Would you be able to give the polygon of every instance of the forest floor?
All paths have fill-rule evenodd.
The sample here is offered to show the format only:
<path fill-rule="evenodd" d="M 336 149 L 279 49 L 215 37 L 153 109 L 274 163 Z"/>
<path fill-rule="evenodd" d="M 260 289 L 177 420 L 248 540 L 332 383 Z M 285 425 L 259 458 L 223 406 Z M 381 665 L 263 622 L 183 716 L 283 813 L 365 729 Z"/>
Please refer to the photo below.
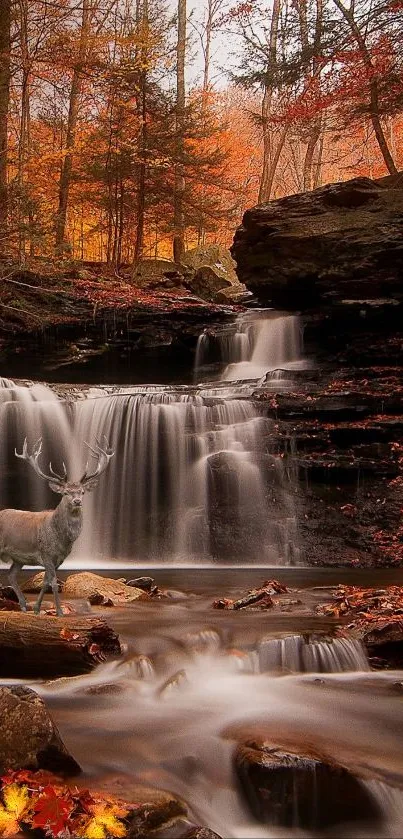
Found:
<path fill-rule="evenodd" d="M 157 314 L 202 318 L 232 313 L 237 307 L 207 303 L 184 289 L 154 290 L 139 287 L 132 283 L 129 276 L 118 276 L 111 270 L 102 265 L 97 270 L 66 263 L 61 264 L 40 262 L 25 268 L 10 264 L 0 264 L 0 336 L 3 338 L 10 334 L 43 332 L 46 328 L 63 327 L 76 327 L 115 312 L 119 320 L 123 317 Z"/>

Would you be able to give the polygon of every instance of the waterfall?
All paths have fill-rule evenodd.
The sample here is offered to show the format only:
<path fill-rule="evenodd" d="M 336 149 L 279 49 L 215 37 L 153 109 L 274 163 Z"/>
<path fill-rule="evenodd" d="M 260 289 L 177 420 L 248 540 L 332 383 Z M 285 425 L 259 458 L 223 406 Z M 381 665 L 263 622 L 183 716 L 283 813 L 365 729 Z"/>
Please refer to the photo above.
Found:
<path fill-rule="evenodd" d="M 45 509 L 56 505 L 57 498 L 29 467 L 15 458 L 14 449 L 21 451 L 25 436 L 31 446 L 36 439 L 43 437 L 43 463 L 46 468 L 50 459 L 56 471 L 66 461 L 71 481 L 78 479 L 83 470 L 87 453 L 84 445 L 106 436 L 116 454 L 95 493 L 86 497 L 83 533 L 73 549 L 73 557 L 84 565 L 93 565 L 101 560 L 124 559 L 143 565 L 166 563 L 174 565 L 203 564 L 212 561 L 239 564 L 273 565 L 295 563 L 298 555 L 295 517 L 290 480 L 281 457 L 266 450 L 271 421 L 259 416 L 250 401 L 235 398 L 213 399 L 181 389 L 135 388 L 105 396 L 100 389 L 91 392 L 91 397 L 67 405 L 43 385 L 30 387 L 5 386 L 0 388 L 1 476 L 1 506 L 28 509 Z"/>
<path fill-rule="evenodd" d="M 54 504 L 56 497 L 48 488 L 45 482 L 38 479 L 27 464 L 16 459 L 14 451 L 21 452 L 25 436 L 30 446 L 41 437 L 43 438 L 44 462 L 51 460 L 56 472 L 64 460 L 69 465 L 73 442 L 71 424 L 66 407 L 49 388 L 38 384 L 31 387 L 17 386 L 9 379 L 1 379 L 0 394 L 0 508 L 13 507 L 25 509 L 41 510 Z"/>
<path fill-rule="evenodd" d="M 219 378 L 224 381 L 232 381 L 262 378 L 267 372 L 280 369 L 299 369 L 304 363 L 302 356 L 302 334 L 299 316 L 292 315 L 279 315 L 270 309 L 260 311 L 251 311 L 238 317 L 235 324 L 227 325 L 214 331 L 207 330 L 199 337 L 195 361 L 195 380 L 198 380 L 205 367 L 214 362 L 220 363 L 221 368 Z"/>
<path fill-rule="evenodd" d="M 111 397 L 82 401 L 75 406 L 74 435 L 79 440 L 91 440 L 105 435 L 116 452 L 107 477 L 88 504 L 84 530 L 78 549 L 82 556 L 117 556 L 134 559 L 140 563 L 157 564 L 165 561 L 174 564 L 204 563 L 212 559 L 233 563 L 286 564 L 296 559 L 296 526 L 289 486 L 282 459 L 264 451 L 265 431 L 268 421 L 258 416 L 251 402 L 236 399 L 217 401 L 214 405 L 200 395 L 144 392 L 120 394 Z"/>
<path fill-rule="evenodd" d="M 337 638 L 330 641 L 316 640 L 308 642 L 304 640 L 303 636 L 298 635 L 272 639 L 263 639 L 258 645 L 259 672 L 266 672 L 281 671 L 291 673 L 305 672 L 322 673 L 357 672 L 370 670 L 366 654 L 360 641 L 349 638 Z"/>

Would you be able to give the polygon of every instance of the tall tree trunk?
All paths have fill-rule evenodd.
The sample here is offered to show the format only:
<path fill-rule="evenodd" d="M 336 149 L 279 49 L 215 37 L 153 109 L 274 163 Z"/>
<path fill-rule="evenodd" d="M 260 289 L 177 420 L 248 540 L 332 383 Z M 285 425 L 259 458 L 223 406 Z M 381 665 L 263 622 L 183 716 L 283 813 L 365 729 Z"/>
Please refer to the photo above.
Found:
<path fill-rule="evenodd" d="M 271 122 L 271 116 L 274 90 L 273 77 L 277 64 L 277 47 L 279 24 L 281 5 L 281 0 L 273 0 L 273 5 L 270 34 L 269 53 L 262 106 L 263 148 L 263 163 L 259 194 L 259 203 L 269 201 L 273 184 L 274 174 L 272 170 L 273 156 L 277 157 L 277 164 L 280 155 L 275 155 Z"/>
<path fill-rule="evenodd" d="M 26 206 L 28 197 L 25 192 L 25 172 L 30 152 L 30 84 L 31 62 L 29 50 L 29 25 L 28 18 L 29 8 L 27 0 L 20 0 L 20 43 L 22 62 L 22 83 L 20 129 L 18 155 L 18 170 L 17 174 L 18 190 L 18 202 L 19 210 L 18 215 L 19 237 L 19 259 L 21 263 L 25 262 L 26 250 Z"/>
<path fill-rule="evenodd" d="M 313 167 L 315 151 L 319 140 L 321 136 L 322 128 L 321 120 L 319 119 L 314 122 L 311 130 L 305 154 L 304 164 L 303 179 L 304 190 L 309 191 L 313 189 L 314 177 Z"/>
<path fill-rule="evenodd" d="M 317 117 L 312 120 L 311 131 L 308 141 L 304 161 L 303 177 L 304 191 L 313 190 L 315 176 L 313 169 L 315 152 L 322 133 L 322 117 L 320 113 Z M 316 0 L 316 17 L 314 38 L 313 45 L 313 55 L 310 69 L 312 75 L 308 83 L 320 86 L 320 81 L 321 67 L 320 58 L 322 51 L 323 17 L 323 0 Z M 301 42 L 303 51 L 309 52 L 309 36 L 307 18 L 306 0 L 302 0 L 300 7 L 300 22 Z"/>
<path fill-rule="evenodd" d="M 184 197 L 186 187 L 183 162 L 184 152 L 184 133 L 186 98 L 185 77 L 186 42 L 187 28 L 187 0 L 178 0 L 178 29 L 177 52 L 177 90 L 176 113 L 176 157 L 174 199 L 174 229 L 173 252 L 174 261 L 178 263 L 182 261 L 185 251 L 185 230 Z"/>
<path fill-rule="evenodd" d="M 7 180 L 8 120 L 10 93 L 10 34 L 11 0 L 0 0 L 0 254 L 5 250 L 7 231 L 8 205 L 8 184 Z"/>
<path fill-rule="evenodd" d="M 390 174 L 398 174 L 398 170 L 396 166 L 383 129 L 380 117 L 378 79 L 372 59 L 364 37 L 357 24 L 354 15 L 354 10 L 346 8 L 340 0 L 334 0 L 335 4 L 342 14 L 349 25 L 353 36 L 356 42 L 365 65 L 369 72 L 370 115 L 375 135 L 386 166 Z"/>
<path fill-rule="evenodd" d="M 83 85 L 83 67 L 85 63 L 88 45 L 91 15 L 91 0 L 83 0 L 82 18 L 78 54 L 77 60 L 74 67 L 70 95 L 66 137 L 66 151 L 62 163 L 59 184 L 59 193 L 58 208 L 56 220 L 55 251 L 57 255 L 63 256 L 65 248 L 65 238 L 68 204 L 73 165 L 73 157 L 80 101 Z"/>
<path fill-rule="evenodd" d="M 211 48 L 213 30 L 215 15 L 217 8 L 217 0 L 208 0 L 207 11 L 207 18 L 204 32 L 205 36 L 204 55 L 204 69 L 203 76 L 202 105 L 203 121 L 205 126 L 208 105 L 208 97 L 210 86 L 210 70 Z M 198 247 L 204 246 L 206 233 L 205 228 L 205 215 L 204 211 L 205 201 L 205 188 L 202 183 L 200 198 L 200 208 L 198 230 Z"/>
<path fill-rule="evenodd" d="M 143 257 L 145 225 L 146 191 L 147 167 L 146 155 L 147 151 L 147 93 L 148 69 L 149 12 L 148 0 L 143 0 L 142 12 L 140 12 L 139 3 L 136 8 L 137 20 L 141 27 L 141 46 L 139 58 L 141 63 L 140 84 L 140 91 L 138 99 L 138 108 L 140 120 L 140 128 L 138 140 L 140 161 L 137 194 L 137 219 L 135 240 L 134 263 L 135 267 Z"/>

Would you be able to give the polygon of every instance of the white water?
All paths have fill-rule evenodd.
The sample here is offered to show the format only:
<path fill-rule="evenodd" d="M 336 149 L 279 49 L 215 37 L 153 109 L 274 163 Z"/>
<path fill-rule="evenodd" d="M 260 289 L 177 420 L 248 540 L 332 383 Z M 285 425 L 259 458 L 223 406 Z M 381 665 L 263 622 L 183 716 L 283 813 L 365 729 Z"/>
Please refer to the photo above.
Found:
<path fill-rule="evenodd" d="M 195 363 L 195 380 L 198 381 L 203 370 L 211 359 L 219 361 L 223 367 L 219 377 L 223 381 L 259 380 L 272 370 L 296 370 L 304 367 L 302 329 L 299 317 L 294 315 L 280 315 L 270 310 L 252 310 L 239 316 L 235 324 L 219 328 L 213 332 L 209 330 L 200 335 L 197 347 Z"/>
<path fill-rule="evenodd" d="M 231 649 L 212 628 L 180 635 L 186 628 L 183 614 L 177 608 L 165 615 L 160 603 L 144 625 L 138 609 L 132 615 L 126 611 L 118 625 L 130 644 L 125 661 L 104 664 L 88 676 L 35 686 L 50 707 L 63 737 L 86 772 L 95 775 L 123 773 L 129 789 L 133 781 L 171 790 L 190 804 L 196 820 L 231 839 L 318 836 L 300 828 L 287 829 L 255 823 L 238 793 L 231 762 L 237 740 L 255 736 L 247 731 L 260 731 L 267 742 L 277 746 L 311 749 L 373 780 L 363 781 L 384 812 L 384 824 L 377 824 L 373 832 L 368 824 L 340 826 L 330 836 L 351 837 L 399 837 L 403 824 L 403 793 L 378 780 L 401 765 L 402 707 L 397 699 L 394 704 L 396 728 L 389 726 L 390 702 L 387 691 L 400 674 L 345 672 L 348 647 L 351 661 L 358 656 L 355 642 L 347 639 L 343 648 L 335 641 L 333 657 L 327 657 L 329 669 L 324 680 L 314 677 L 324 671 L 313 668 L 309 674 L 274 675 L 249 666 L 260 658 L 259 645 L 248 651 Z M 110 684 L 118 685 L 118 693 L 94 694 L 90 688 Z M 242 622 L 247 630 L 249 620 L 245 614 Z"/>
<path fill-rule="evenodd" d="M 368 661 L 363 646 L 358 640 L 342 638 L 327 642 L 322 640 L 305 642 L 302 636 L 298 635 L 275 639 L 262 639 L 258 646 L 259 672 L 309 672 L 326 673 L 347 672 L 351 671 L 360 672 L 369 671 Z"/>
<path fill-rule="evenodd" d="M 43 437 L 43 466 L 51 459 L 56 470 L 65 460 L 71 479 L 78 479 L 83 470 L 87 452 L 84 445 L 106 436 L 116 455 L 93 495 L 85 497 L 84 532 L 73 549 L 72 562 L 92 565 L 116 559 L 151 565 L 163 563 L 177 565 L 204 564 L 210 561 L 264 565 L 286 564 L 297 560 L 298 552 L 295 517 L 292 500 L 292 485 L 281 458 L 265 451 L 269 421 L 259 416 L 250 401 L 233 398 L 211 400 L 184 390 L 129 389 L 111 396 L 100 396 L 103 390 L 92 391 L 92 397 L 66 406 L 45 386 L 19 387 L 3 383 L 0 393 L 1 475 L 1 505 L 43 510 L 57 500 L 28 465 L 15 460 L 14 447 L 21 451 L 25 436 L 31 446 L 36 439 Z M 18 477 L 18 482 L 10 481 L 10 474 Z"/>

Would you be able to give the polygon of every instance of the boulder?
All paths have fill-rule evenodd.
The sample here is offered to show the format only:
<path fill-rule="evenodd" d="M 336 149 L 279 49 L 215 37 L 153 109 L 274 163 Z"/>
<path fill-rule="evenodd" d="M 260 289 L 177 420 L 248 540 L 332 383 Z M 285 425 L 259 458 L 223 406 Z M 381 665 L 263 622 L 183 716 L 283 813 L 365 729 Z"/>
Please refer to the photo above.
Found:
<path fill-rule="evenodd" d="M 154 831 L 158 831 L 166 825 L 168 829 L 173 828 L 176 823 L 181 824 L 188 814 L 188 809 L 185 803 L 173 793 L 140 785 L 134 784 L 130 776 L 118 775 L 103 778 L 97 786 L 99 791 L 126 801 L 135 807 L 128 820 L 128 839 L 145 839 L 148 835 L 153 836 Z"/>
<path fill-rule="evenodd" d="M 240 281 L 265 304 L 288 309 L 307 309 L 322 303 L 359 302 L 361 307 L 369 301 L 392 298 L 398 300 L 402 298 L 403 240 L 403 179 L 373 181 L 368 178 L 356 178 L 349 181 L 327 185 L 313 191 L 290 196 L 263 204 L 246 211 L 242 224 L 236 232 L 231 253 L 237 264 L 237 274 Z"/>
<path fill-rule="evenodd" d="M 258 741 L 249 741 L 237 747 L 235 755 L 235 767 L 242 791 L 254 816 L 260 821 L 289 828 L 296 827 L 307 830 L 318 830 L 345 822 L 375 820 L 381 817 L 379 807 L 366 788 L 358 779 L 344 768 L 308 754 L 286 752 L 267 743 Z"/>
<path fill-rule="evenodd" d="M 41 769 L 67 776 L 72 776 L 81 772 L 80 767 L 64 746 L 58 731 L 41 698 L 32 690 L 24 686 L 0 687 L 0 712 L 2 723 L 0 734 L 0 775 L 8 769 Z"/>
<path fill-rule="evenodd" d="M 22 591 L 25 593 L 40 593 L 44 580 L 44 572 L 39 572 L 39 573 L 29 578 L 22 586 Z M 58 588 L 60 592 L 62 588 L 62 582 L 58 579 Z M 48 585 L 46 590 L 51 593 L 52 591 L 50 584 Z"/>
<path fill-rule="evenodd" d="M 240 283 L 236 274 L 235 264 L 228 250 L 218 245 L 209 245 L 186 252 L 183 261 L 190 273 L 187 279 L 187 286 L 199 297 L 210 302 L 237 303 L 242 302 L 250 296 L 245 286 Z"/>
<path fill-rule="evenodd" d="M 82 572 L 69 576 L 66 580 L 63 587 L 63 596 L 71 598 L 83 598 L 87 599 L 94 605 L 112 606 L 125 604 L 134 602 L 139 599 L 148 599 L 148 596 L 142 589 L 127 585 L 117 580 L 107 578 L 88 572 Z"/>
<path fill-rule="evenodd" d="M 391 669 L 401 669 L 403 666 L 403 625 L 402 616 L 399 612 L 389 618 L 385 617 L 381 623 L 377 625 L 372 625 L 368 622 L 367 626 L 359 632 L 361 638 L 367 649 L 370 660 L 375 661 L 378 667 L 381 666 Z"/>
<path fill-rule="evenodd" d="M 188 270 L 181 265 L 169 260 L 161 259 L 144 259 L 134 268 L 132 280 L 135 284 L 141 288 L 154 289 L 160 289 L 185 288 L 184 283 Z"/>
<path fill-rule="evenodd" d="M 130 587 L 134 587 L 141 590 L 150 592 L 155 586 L 155 581 L 152 577 L 146 576 L 141 577 L 126 581 L 128 582 L 125 584 Z"/>

